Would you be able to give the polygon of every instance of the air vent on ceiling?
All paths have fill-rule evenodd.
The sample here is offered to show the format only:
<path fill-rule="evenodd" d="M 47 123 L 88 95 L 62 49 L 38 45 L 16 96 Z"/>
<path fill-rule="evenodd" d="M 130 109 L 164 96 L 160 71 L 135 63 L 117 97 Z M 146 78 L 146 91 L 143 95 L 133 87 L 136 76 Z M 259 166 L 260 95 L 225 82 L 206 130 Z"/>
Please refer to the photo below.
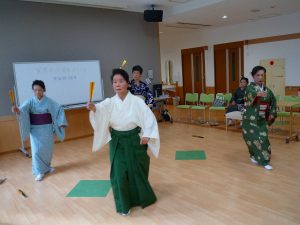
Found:
<path fill-rule="evenodd" d="M 213 25 L 201 24 L 197 23 L 193 23 L 179 22 L 178 22 L 177 23 L 173 23 L 165 24 L 166 27 L 182 28 L 189 29 L 199 29 L 205 27 L 209 27 Z"/>
<path fill-rule="evenodd" d="M 276 16 L 280 16 L 280 14 L 278 13 L 273 13 L 271 14 L 267 14 L 259 16 L 258 18 L 262 18 L 262 19 L 276 17 Z"/>

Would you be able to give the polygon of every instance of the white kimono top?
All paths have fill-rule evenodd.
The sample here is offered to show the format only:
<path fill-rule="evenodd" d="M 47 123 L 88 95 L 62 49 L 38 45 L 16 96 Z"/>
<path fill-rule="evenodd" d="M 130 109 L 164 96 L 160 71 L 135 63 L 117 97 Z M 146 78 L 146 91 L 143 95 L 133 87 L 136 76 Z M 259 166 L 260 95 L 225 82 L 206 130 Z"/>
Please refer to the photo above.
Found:
<path fill-rule="evenodd" d="M 158 127 L 156 119 L 153 113 L 143 100 L 135 96 L 134 96 L 129 91 L 123 102 L 117 94 L 111 98 L 107 98 L 103 101 L 97 104 L 96 105 L 96 112 L 90 111 L 90 122 L 94 130 L 93 151 L 98 151 L 106 144 L 111 140 L 110 127 L 118 131 L 128 131 L 133 129 L 137 127 L 141 127 L 141 137 L 146 137 L 150 138 L 148 145 L 152 153 L 156 157 L 158 157 L 160 145 L 160 141 Z"/>

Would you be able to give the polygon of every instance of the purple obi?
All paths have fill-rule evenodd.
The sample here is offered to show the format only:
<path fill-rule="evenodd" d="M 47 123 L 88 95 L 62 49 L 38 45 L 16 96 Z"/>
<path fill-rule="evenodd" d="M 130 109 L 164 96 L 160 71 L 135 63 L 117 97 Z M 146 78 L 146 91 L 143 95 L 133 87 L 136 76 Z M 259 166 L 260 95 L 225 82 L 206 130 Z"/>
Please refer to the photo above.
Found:
<path fill-rule="evenodd" d="M 38 114 L 34 114 L 30 113 L 30 121 L 31 125 L 37 125 L 52 124 L 52 118 L 50 113 Z"/>

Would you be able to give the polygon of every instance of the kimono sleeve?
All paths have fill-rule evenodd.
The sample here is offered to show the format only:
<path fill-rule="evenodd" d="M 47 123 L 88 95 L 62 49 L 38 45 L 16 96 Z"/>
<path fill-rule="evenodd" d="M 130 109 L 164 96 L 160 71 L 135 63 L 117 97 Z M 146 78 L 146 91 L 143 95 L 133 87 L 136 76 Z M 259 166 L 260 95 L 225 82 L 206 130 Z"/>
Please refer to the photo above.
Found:
<path fill-rule="evenodd" d="M 248 86 L 247 87 L 245 91 L 244 99 L 247 106 L 252 106 L 256 105 L 256 104 L 259 99 L 259 97 L 257 95 L 257 91 L 250 85 Z"/>
<path fill-rule="evenodd" d="M 269 88 L 270 94 L 270 110 L 269 115 L 273 117 L 273 119 L 272 119 L 267 123 L 270 125 L 274 122 L 276 117 L 277 117 L 277 102 L 275 97 L 272 91 Z"/>
<path fill-rule="evenodd" d="M 232 104 L 233 100 L 236 104 L 237 103 L 238 97 L 238 90 L 239 89 L 235 90 L 230 101 Z"/>
<path fill-rule="evenodd" d="M 18 117 L 20 129 L 21 140 L 24 141 L 29 138 L 30 132 L 30 113 L 31 101 L 29 100 L 27 100 L 19 107 L 20 113 L 17 117 Z"/>
<path fill-rule="evenodd" d="M 90 111 L 89 117 L 90 121 L 91 124 L 94 130 L 94 134 L 92 151 L 95 152 L 99 150 L 106 144 L 111 140 L 111 137 L 109 129 L 109 125 L 111 108 L 111 100 L 108 98 L 103 101 L 103 102 L 96 104 L 96 112 Z"/>
<path fill-rule="evenodd" d="M 153 95 L 148 86 L 146 86 L 146 103 L 147 105 L 152 104 L 153 105 L 154 104 L 154 100 Z"/>
<path fill-rule="evenodd" d="M 63 127 L 61 126 L 68 126 L 67 121 L 66 119 L 64 110 L 62 106 L 53 100 L 48 98 L 49 100 L 49 108 L 53 121 L 54 126 L 54 130 L 56 135 L 60 141 L 63 141 L 65 137 L 65 131 Z"/>
<path fill-rule="evenodd" d="M 149 143 L 148 141 L 148 146 L 152 153 L 155 157 L 158 157 L 159 153 L 160 145 L 160 140 L 158 126 L 156 119 L 153 113 L 148 106 L 145 105 L 143 101 L 138 101 L 139 111 L 139 115 L 138 113 L 141 129 L 142 127 L 142 137 L 145 137 L 150 138 Z"/>
<path fill-rule="evenodd" d="M 62 106 L 59 106 L 57 113 L 56 119 L 58 127 L 59 126 L 68 126 L 68 125 L 65 114 L 64 110 Z"/>

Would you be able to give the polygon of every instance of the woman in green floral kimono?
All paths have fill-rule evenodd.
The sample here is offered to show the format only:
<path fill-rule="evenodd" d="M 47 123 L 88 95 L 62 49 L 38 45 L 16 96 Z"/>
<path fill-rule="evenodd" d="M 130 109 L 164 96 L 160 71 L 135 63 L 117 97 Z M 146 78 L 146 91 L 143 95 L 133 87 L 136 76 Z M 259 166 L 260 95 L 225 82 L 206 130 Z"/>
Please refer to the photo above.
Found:
<path fill-rule="evenodd" d="M 246 88 L 245 93 L 245 100 L 246 110 L 243 115 L 243 136 L 246 143 L 248 147 L 250 155 L 250 159 L 252 163 L 261 165 L 268 170 L 272 170 L 272 166 L 270 164 L 271 152 L 271 148 L 270 143 L 268 137 L 268 132 L 267 125 L 271 125 L 274 121 L 276 117 L 276 100 L 273 93 L 269 88 L 265 87 L 263 83 L 266 70 L 263 66 L 257 66 L 253 68 L 251 73 L 254 81 Z"/>

